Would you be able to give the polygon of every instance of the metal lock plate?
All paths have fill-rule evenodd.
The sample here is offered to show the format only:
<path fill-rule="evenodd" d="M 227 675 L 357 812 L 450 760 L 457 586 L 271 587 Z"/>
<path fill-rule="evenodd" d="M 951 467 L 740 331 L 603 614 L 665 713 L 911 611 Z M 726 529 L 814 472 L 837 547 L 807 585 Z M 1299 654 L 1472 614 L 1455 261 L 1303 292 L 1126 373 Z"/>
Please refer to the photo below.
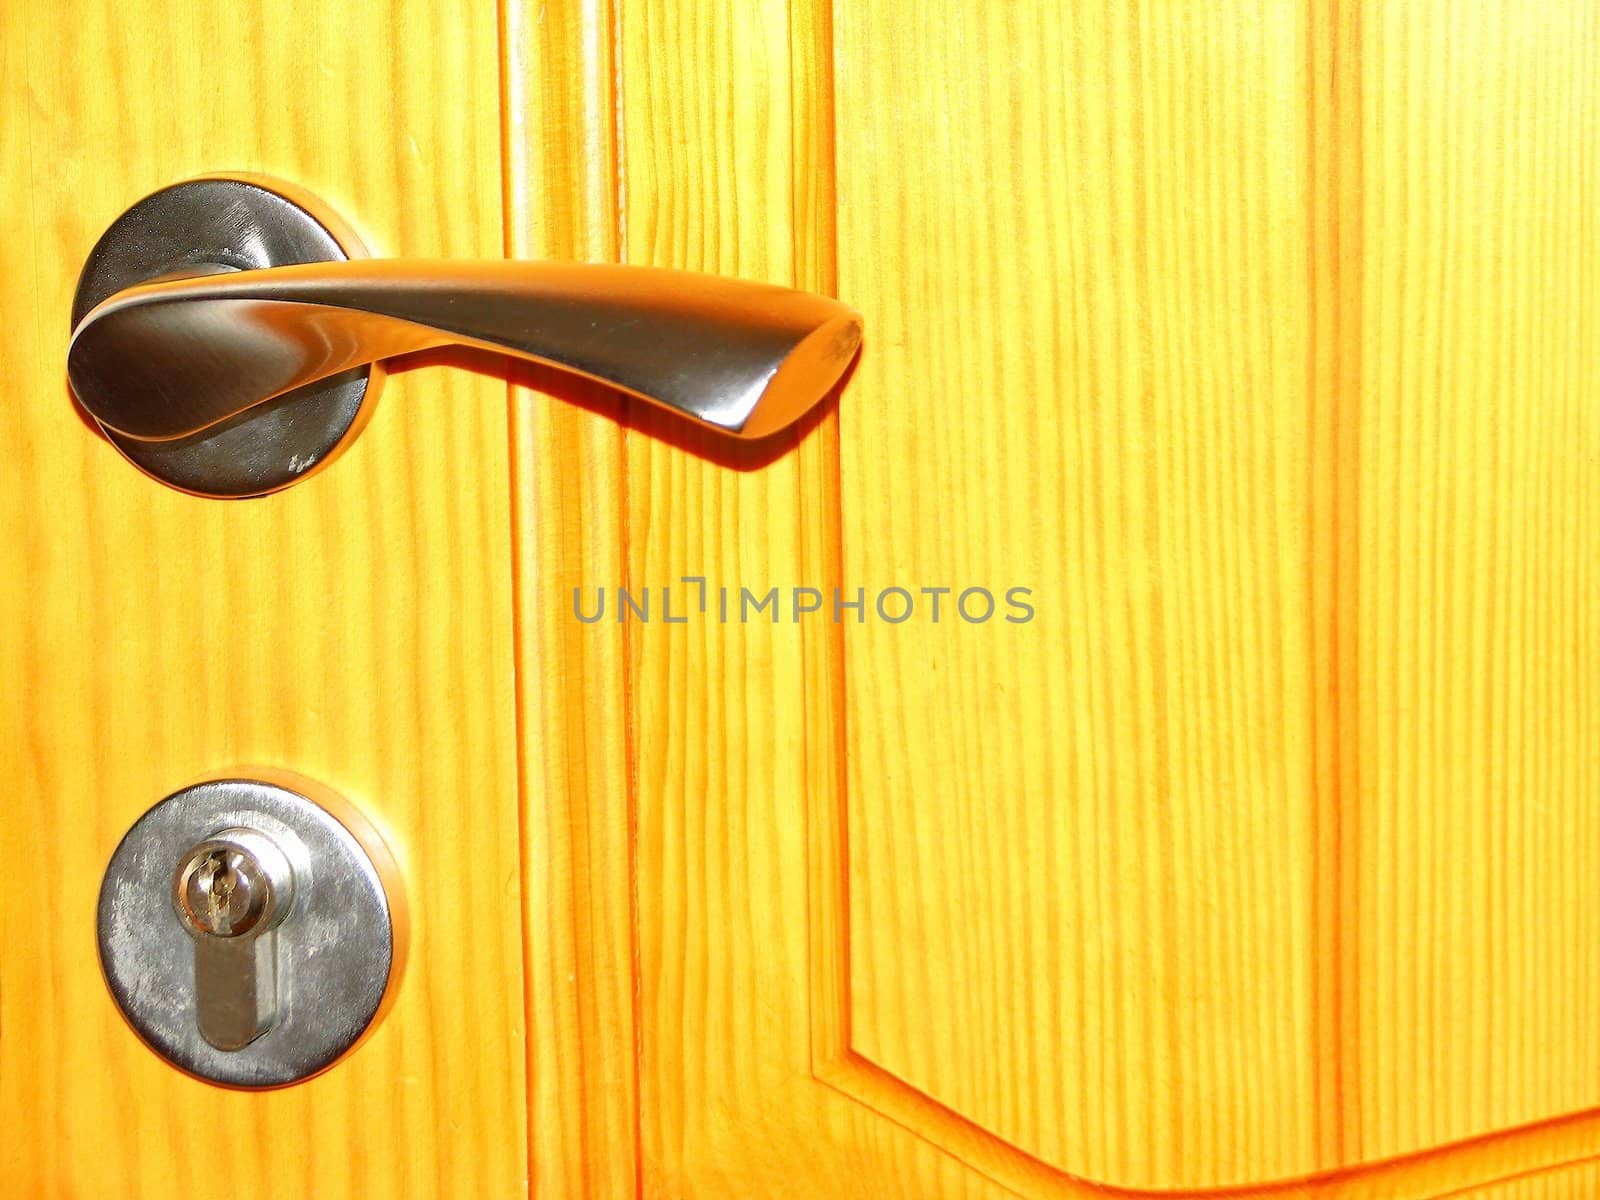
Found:
<path fill-rule="evenodd" d="M 200 783 L 165 798 L 138 820 L 112 855 L 97 907 L 100 958 L 109 989 L 133 1029 L 158 1053 L 190 1074 L 233 1087 L 262 1088 L 293 1083 L 329 1067 L 358 1041 L 379 1015 L 398 975 L 394 868 L 374 831 L 332 795 L 305 780 L 224 779 Z"/>

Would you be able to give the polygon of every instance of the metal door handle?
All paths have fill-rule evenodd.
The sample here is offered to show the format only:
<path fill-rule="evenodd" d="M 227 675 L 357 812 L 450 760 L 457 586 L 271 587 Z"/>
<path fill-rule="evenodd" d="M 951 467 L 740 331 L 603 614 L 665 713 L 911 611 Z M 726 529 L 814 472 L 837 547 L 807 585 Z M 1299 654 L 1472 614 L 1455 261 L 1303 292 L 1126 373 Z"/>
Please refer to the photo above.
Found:
<path fill-rule="evenodd" d="M 293 188 L 248 177 L 216 178 L 182 183 L 147 198 L 114 223 L 91 255 L 80 283 L 68 356 L 69 382 L 84 408 L 135 463 L 175 486 L 209 495 L 245 495 L 274 490 L 309 474 L 360 429 L 383 358 L 444 345 L 469 346 L 539 362 L 655 402 L 705 426 L 745 438 L 759 438 L 788 426 L 827 394 L 851 362 L 861 338 L 860 314 L 832 299 L 761 283 L 658 268 L 554 262 L 371 260 L 326 208 Z"/>

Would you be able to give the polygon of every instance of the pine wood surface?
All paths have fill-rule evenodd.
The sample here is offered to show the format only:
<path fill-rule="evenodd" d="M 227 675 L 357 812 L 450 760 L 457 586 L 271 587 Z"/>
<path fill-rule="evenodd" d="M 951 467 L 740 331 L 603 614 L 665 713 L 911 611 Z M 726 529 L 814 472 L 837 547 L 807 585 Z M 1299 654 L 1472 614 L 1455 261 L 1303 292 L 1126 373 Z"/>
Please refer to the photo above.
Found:
<path fill-rule="evenodd" d="M 550 244 L 833 289 L 866 312 L 869 342 L 838 410 L 761 468 L 635 410 L 555 414 L 534 398 L 519 470 L 563 519 L 520 564 L 522 626 L 555 640 L 614 707 L 563 744 L 585 782 L 566 801 L 591 855 L 572 987 L 595 992 L 593 1066 L 617 1086 L 586 1093 L 586 1135 L 633 1161 L 642 1195 L 948 1195 L 996 1182 L 1020 1193 L 1386 1196 L 1582 1194 L 1584 1170 L 1537 1172 L 1594 1151 L 1592 1039 L 1584 1026 L 1592 913 L 1581 897 L 1595 655 L 1582 600 L 1594 543 L 1582 465 L 1596 455 L 1585 362 L 1592 228 L 1593 6 L 1286 5 L 664 4 L 532 7 L 514 20 L 525 65 L 554 61 L 558 46 L 611 72 L 582 79 L 588 174 L 512 202 Z M 657 587 L 687 574 L 738 585 L 1030 584 L 1042 601 L 1032 626 L 634 625 L 599 636 L 570 628 L 573 586 Z M 615 1120 L 630 1089 L 639 1109 L 631 1145 Z M 549 124 L 509 130 L 527 160 Z M 627 955 L 636 991 L 624 1007 L 613 974 Z M 973 1168 L 924 1157 L 918 1138 Z"/>
<path fill-rule="evenodd" d="M 271 499 L 227 504 L 187 498 L 142 478 L 76 416 L 63 378 L 68 316 L 78 268 L 108 222 L 145 192 L 192 175 L 230 169 L 275 174 L 321 195 L 357 226 L 375 253 L 471 256 L 502 250 L 494 12 L 407 3 L 57 4 L 5 0 L 0 5 L 0 199 L 9 227 L 0 244 L 0 294 L 9 327 L 0 349 L 0 424 L 11 458 L 0 477 L 0 775 L 0 1194 L 19 1197 L 200 1196 L 233 1186 L 297 1196 L 514 1195 L 524 1191 L 527 1137 L 509 542 L 505 385 L 497 378 L 433 369 L 393 376 L 361 441 L 325 473 Z M 94 951 L 94 903 L 105 861 L 134 818 L 162 796 L 209 772 L 250 764 L 292 768 L 332 786 L 379 824 L 402 865 L 411 914 L 409 957 L 393 1010 L 353 1057 L 307 1085 L 261 1095 L 223 1091 L 184 1077 L 138 1043 L 107 996 Z"/>
<path fill-rule="evenodd" d="M 1596 675 L 1595 151 L 1598 6 L 1583 0 L 986 4 L 973 0 L 575 0 L 460 7 L 395 3 L 54 6 L 0 0 L 0 192 L 17 234 L 0 240 L 2 422 L 15 459 L 0 479 L 0 742 L 10 797 L 0 812 L 0 1194 L 171 1194 L 207 1185 L 217 1158 L 299 1194 L 728 1197 L 1184 1196 L 1548 1200 L 1600 1191 L 1590 878 Z M 840 401 L 777 444 L 738 450 L 601 391 L 462 355 L 396 374 L 359 445 L 320 477 L 263 502 L 208 504 L 148 484 L 75 419 L 61 374 L 76 266 L 115 213 L 161 183 L 226 168 L 278 174 L 331 200 L 381 254 L 585 257 L 715 270 L 838 293 L 866 313 L 867 345 Z M 342 791 L 385 829 L 406 875 L 413 940 L 397 1005 L 358 1054 L 307 1086 L 247 1097 L 184 1080 L 136 1043 L 105 996 L 92 953 L 93 897 L 110 848 L 147 804 L 207 771 L 250 762 L 298 769 Z M 579 624 L 572 589 L 678 586 L 683 575 L 737 587 L 1030 586 L 1034 622 Z"/>

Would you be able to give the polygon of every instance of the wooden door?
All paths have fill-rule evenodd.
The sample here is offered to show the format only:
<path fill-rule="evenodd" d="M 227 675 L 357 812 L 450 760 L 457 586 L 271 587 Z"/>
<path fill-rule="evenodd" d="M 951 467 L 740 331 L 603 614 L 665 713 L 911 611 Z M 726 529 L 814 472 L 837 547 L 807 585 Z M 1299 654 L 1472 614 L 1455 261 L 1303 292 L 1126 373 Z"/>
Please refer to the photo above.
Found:
<path fill-rule="evenodd" d="M 0 725 L 11 795 L 0 819 L 0 1165 L 22 1194 L 169 1193 L 210 1180 L 213 1156 L 307 1194 L 624 1196 L 1300 1196 L 1549 1200 L 1600 1193 L 1600 1051 L 1595 901 L 1600 399 L 1595 393 L 1600 5 L 1569 0 L 989 4 L 976 0 L 584 0 L 500 5 L 43 6 L 0 4 L 0 195 L 19 235 L 0 241 L 5 423 Z M 324 474 L 272 499 L 220 505 L 169 494 L 133 473 L 73 415 L 61 373 L 71 283 L 92 239 L 125 204 L 164 182 L 227 167 L 285 176 L 332 200 L 381 254 L 597 258 L 707 269 L 835 292 L 863 310 L 868 342 L 840 397 L 779 443 L 737 448 L 594 389 L 437 362 L 398 372 L 361 443 Z M 264 1096 L 222 1092 L 177 1076 L 121 1027 L 93 965 L 92 892 L 115 839 L 153 799 L 205 771 L 239 762 L 291 766 L 342 790 L 384 826 L 403 859 L 415 930 L 399 1002 L 367 1045 L 317 1081 Z"/>

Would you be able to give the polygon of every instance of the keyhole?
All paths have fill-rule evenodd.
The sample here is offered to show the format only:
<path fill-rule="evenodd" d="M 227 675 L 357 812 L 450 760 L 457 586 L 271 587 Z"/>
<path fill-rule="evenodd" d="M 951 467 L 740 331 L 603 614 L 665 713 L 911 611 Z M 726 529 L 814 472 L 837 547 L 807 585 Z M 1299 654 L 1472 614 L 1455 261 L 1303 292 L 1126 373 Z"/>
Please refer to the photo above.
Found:
<path fill-rule="evenodd" d="M 237 883 L 235 871 L 224 856 L 214 869 L 210 879 L 209 896 L 211 913 L 217 932 L 226 934 L 232 931 L 231 897 Z"/>

